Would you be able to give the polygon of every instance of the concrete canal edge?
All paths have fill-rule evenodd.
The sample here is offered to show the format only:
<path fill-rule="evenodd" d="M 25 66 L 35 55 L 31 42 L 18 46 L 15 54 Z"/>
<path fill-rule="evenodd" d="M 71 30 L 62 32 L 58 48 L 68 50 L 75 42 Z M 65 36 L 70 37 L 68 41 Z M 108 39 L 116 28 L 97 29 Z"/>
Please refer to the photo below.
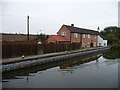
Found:
<path fill-rule="evenodd" d="M 62 55 L 51 57 L 39 59 L 37 60 L 27 61 L 15 63 L 3 65 L 2 68 L 2 72 L 14 71 L 15 70 L 26 68 L 34 66 L 43 64 L 47 63 L 56 62 L 62 60 L 63 60 L 74 57 L 81 56 L 89 54 L 98 52 L 110 49 L 112 47 L 105 47 L 101 48 L 98 48 L 85 51 L 78 52 L 68 53 L 64 55 Z"/>
<path fill-rule="evenodd" d="M 25 56 L 24 58 L 20 57 L 18 58 L 4 59 L 0 61 L 2 61 L 2 65 L 14 63 L 18 63 L 28 61 L 41 59 L 51 57 L 63 55 L 74 53 L 83 52 L 88 50 L 92 50 L 97 49 L 95 48 L 86 48 L 84 49 L 77 50 L 71 51 L 61 52 L 51 53 L 39 55 L 29 56 Z M 102 47 L 97 47 L 97 48 L 101 48 Z"/>

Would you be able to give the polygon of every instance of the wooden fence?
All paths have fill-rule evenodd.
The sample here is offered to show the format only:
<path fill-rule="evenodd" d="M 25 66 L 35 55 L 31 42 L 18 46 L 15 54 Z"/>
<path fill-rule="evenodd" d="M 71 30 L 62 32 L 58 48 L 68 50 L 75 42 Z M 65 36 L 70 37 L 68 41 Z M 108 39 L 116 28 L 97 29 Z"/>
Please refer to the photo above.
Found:
<path fill-rule="evenodd" d="M 82 48 L 81 47 L 81 43 L 72 43 L 68 44 L 46 44 L 42 45 L 34 44 L 2 44 L 2 58 L 6 58 L 17 57 L 24 55 L 26 56 L 31 55 L 43 54 L 56 52 L 67 51 L 78 49 Z"/>
<path fill-rule="evenodd" d="M 43 45 L 43 50 L 44 54 L 47 53 L 59 52 L 64 51 L 68 51 L 78 49 L 82 48 L 81 47 L 81 43 L 71 43 L 69 44 L 49 44 Z"/>

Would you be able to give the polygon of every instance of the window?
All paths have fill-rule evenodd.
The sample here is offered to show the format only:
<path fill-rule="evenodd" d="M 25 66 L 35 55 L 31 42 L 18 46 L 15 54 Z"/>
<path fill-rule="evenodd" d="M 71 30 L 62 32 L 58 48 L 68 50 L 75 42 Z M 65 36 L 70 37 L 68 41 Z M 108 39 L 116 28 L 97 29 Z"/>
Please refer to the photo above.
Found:
<path fill-rule="evenodd" d="M 104 43 L 104 46 L 106 46 L 106 43 Z"/>
<path fill-rule="evenodd" d="M 90 43 L 88 41 L 88 47 L 90 47 Z"/>
<path fill-rule="evenodd" d="M 78 33 L 74 33 L 74 38 L 78 38 Z"/>
<path fill-rule="evenodd" d="M 83 38 L 85 38 L 85 34 L 83 34 Z"/>
<path fill-rule="evenodd" d="M 88 38 L 90 38 L 90 34 L 88 34 Z"/>
<path fill-rule="evenodd" d="M 94 42 L 94 46 L 96 46 L 96 42 Z"/>
<path fill-rule="evenodd" d="M 82 43 L 82 47 L 84 47 L 84 43 Z"/>
<path fill-rule="evenodd" d="M 95 40 L 96 39 L 96 35 L 94 35 Z"/>
<path fill-rule="evenodd" d="M 101 46 L 101 43 L 99 43 L 99 46 Z"/>
<path fill-rule="evenodd" d="M 66 32 L 61 32 L 62 37 L 63 36 L 66 36 Z"/>

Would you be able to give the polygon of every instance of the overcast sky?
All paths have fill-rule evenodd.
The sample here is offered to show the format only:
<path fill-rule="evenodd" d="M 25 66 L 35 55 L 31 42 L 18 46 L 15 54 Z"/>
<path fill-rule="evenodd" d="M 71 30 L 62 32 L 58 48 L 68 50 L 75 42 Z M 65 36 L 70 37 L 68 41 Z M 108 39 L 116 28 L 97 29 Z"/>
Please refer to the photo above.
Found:
<path fill-rule="evenodd" d="M 76 27 L 78 27 L 96 30 L 98 26 L 99 26 L 101 30 L 108 26 L 118 26 L 118 2 L 119 0 L 78 0 L 38 0 L 40 1 L 34 0 L 2 0 L 2 2 L 0 4 L 0 10 L 2 10 L 2 14 L 0 11 L 0 18 L 2 18 L 2 22 L 0 22 L 0 28 L 3 30 L 0 32 L 7 33 L 26 33 L 26 19 L 28 14 L 30 17 L 30 33 L 32 34 L 36 34 L 42 32 L 42 33 L 51 34 L 56 34 L 56 33 L 60 28 L 63 24 L 70 25 L 73 23 Z"/>

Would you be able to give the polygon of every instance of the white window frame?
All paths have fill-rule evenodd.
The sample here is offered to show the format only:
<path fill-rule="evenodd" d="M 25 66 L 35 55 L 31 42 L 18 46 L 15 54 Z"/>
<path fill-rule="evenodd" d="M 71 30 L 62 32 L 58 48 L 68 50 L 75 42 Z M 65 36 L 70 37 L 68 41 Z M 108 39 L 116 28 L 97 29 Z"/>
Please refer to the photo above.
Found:
<path fill-rule="evenodd" d="M 78 38 L 78 33 L 74 33 L 74 38 Z"/>
<path fill-rule="evenodd" d="M 84 43 L 82 43 L 82 47 L 84 47 Z"/>
<path fill-rule="evenodd" d="M 66 36 L 66 32 L 61 32 L 62 37 L 63 36 Z"/>
<path fill-rule="evenodd" d="M 90 34 L 88 34 L 88 38 L 90 38 Z"/>
<path fill-rule="evenodd" d="M 94 35 L 95 40 L 97 36 L 98 35 Z"/>
<path fill-rule="evenodd" d="M 83 38 L 85 38 L 85 34 L 83 34 Z"/>
<path fill-rule="evenodd" d="M 99 46 L 101 46 L 101 43 L 99 43 Z"/>
<path fill-rule="evenodd" d="M 104 46 L 106 46 L 106 43 L 104 43 Z"/>
<path fill-rule="evenodd" d="M 96 47 L 96 42 L 94 42 L 94 46 Z"/>
<path fill-rule="evenodd" d="M 87 46 L 90 47 L 90 43 L 88 42 Z"/>

